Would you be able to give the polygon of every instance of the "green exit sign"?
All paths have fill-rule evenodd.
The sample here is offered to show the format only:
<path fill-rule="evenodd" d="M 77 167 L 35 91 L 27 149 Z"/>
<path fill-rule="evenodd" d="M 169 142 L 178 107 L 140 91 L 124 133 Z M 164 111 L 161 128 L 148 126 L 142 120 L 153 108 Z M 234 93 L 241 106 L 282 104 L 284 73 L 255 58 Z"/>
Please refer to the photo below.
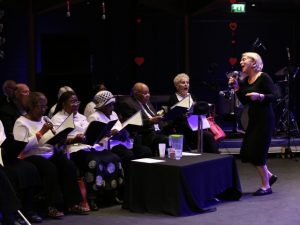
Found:
<path fill-rule="evenodd" d="M 245 13 L 246 11 L 246 4 L 244 3 L 239 3 L 235 4 L 231 4 L 231 12 L 234 13 Z"/>

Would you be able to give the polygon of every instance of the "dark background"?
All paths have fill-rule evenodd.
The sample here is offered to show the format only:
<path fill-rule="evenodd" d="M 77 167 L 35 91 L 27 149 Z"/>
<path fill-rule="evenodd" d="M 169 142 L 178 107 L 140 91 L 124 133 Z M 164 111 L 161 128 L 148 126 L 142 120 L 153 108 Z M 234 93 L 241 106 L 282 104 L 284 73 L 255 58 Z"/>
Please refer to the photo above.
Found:
<path fill-rule="evenodd" d="M 294 0 L 269 0 L 247 1 L 247 12 L 243 14 L 230 14 L 230 1 L 218 0 L 209 1 L 183 0 L 105 0 L 106 20 L 102 20 L 101 1 L 92 0 L 88 1 L 76 0 L 71 1 L 71 17 L 66 17 L 66 0 L 28 0 L 20 2 L 16 0 L 0 0 L 0 7 L 6 12 L 0 23 L 5 24 L 0 36 L 5 36 L 6 43 L 0 46 L 5 52 L 5 57 L 0 62 L 1 85 L 6 78 L 28 83 L 32 90 L 42 91 L 48 96 L 50 105 L 56 101 L 57 91 L 60 86 L 68 85 L 74 88 L 83 103 L 89 102 L 93 94 L 92 88 L 101 81 L 115 94 L 129 94 L 133 84 L 138 81 L 147 83 L 153 96 L 174 93 L 173 79 L 176 74 L 186 72 L 191 76 L 191 91 L 200 99 L 216 104 L 217 111 L 223 112 L 226 103 L 219 96 L 219 91 L 227 88 L 226 74 L 233 70 L 239 70 L 239 60 L 242 52 L 254 50 L 261 54 L 265 65 L 264 70 L 269 73 L 280 88 L 284 90 L 284 85 L 278 81 L 284 80 L 284 76 L 275 76 L 275 72 L 288 65 L 292 76 L 299 65 L 300 49 L 300 31 L 299 16 L 300 4 Z M 291 97 L 292 108 L 299 122 L 300 108 L 298 103 L 299 89 L 299 75 L 291 79 Z M 253 44 L 258 37 L 267 49 L 260 47 L 254 49 Z M 135 61 L 137 57 L 142 57 L 145 61 L 139 66 Z M 237 64 L 232 65 L 229 61 L 230 57 L 237 58 Z M 236 29 L 230 29 L 229 23 L 236 23 Z M 287 55 L 287 47 L 290 51 L 290 62 Z M 256 3 L 255 8 L 250 5 Z"/>

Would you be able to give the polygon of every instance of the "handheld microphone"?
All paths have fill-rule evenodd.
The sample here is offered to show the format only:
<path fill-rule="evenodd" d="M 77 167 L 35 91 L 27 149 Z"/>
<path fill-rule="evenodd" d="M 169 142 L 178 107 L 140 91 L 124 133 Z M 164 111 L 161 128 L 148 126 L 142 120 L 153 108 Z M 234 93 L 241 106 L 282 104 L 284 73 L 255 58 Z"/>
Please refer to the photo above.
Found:
<path fill-rule="evenodd" d="M 289 63 L 290 61 L 290 51 L 288 47 L 286 48 L 288 59 Z"/>
<path fill-rule="evenodd" d="M 49 123 L 53 125 L 53 124 L 50 118 L 46 116 L 43 117 L 43 118 L 46 123 Z M 56 132 L 53 128 L 53 127 L 50 129 L 51 131 L 55 136 Z"/>

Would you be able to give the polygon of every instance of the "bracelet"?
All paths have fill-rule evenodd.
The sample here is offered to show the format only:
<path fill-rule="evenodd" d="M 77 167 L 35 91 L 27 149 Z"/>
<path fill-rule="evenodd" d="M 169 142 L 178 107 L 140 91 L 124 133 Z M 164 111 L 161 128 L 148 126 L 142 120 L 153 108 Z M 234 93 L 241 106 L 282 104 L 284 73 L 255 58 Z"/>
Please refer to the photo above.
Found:
<path fill-rule="evenodd" d="M 36 133 L 36 137 L 39 139 L 41 139 L 43 135 L 40 131 Z"/>

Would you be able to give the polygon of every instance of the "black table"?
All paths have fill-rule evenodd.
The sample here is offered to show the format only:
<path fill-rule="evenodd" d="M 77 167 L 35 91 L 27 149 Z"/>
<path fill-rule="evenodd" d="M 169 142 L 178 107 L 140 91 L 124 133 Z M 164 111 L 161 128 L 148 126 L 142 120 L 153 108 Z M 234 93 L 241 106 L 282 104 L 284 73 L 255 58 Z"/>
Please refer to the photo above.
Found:
<path fill-rule="evenodd" d="M 238 200 L 241 196 L 241 188 L 237 169 L 234 157 L 230 155 L 222 155 L 205 153 L 198 156 L 184 156 L 179 160 L 174 160 L 165 158 L 166 162 L 152 163 L 148 163 L 132 161 L 130 165 L 130 174 L 123 207 L 135 212 L 167 213 L 176 216 L 183 216 L 196 214 L 205 211 L 211 199 L 216 197 L 228 200 Z"/>

